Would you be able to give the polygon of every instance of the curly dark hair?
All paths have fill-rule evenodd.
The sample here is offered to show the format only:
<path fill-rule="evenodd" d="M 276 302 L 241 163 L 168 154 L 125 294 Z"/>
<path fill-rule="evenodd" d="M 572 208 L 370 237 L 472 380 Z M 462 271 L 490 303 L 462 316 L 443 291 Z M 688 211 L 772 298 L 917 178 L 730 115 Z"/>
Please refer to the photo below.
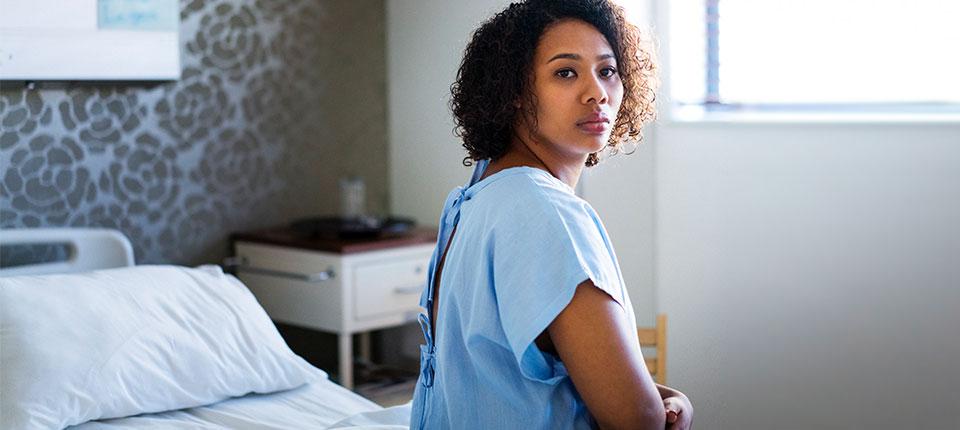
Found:
<path fill-rule="evenodd" d="M 624 96 L 607 146 L 615 155 L 624 142 L 632 140 L 638 142 L 642 139 L 642 126 L 656 117 L 655 94 L 658 85 L 657 70 L 651 45 L 639 28 L 626 20 L 623 8 L 607 0 L 528 0 L 513 4 L 484 23 L 475 31 L 465 51 L 455 82 L 451 87 L 452 98 L 450 103 L 454 116 L 455 134 L 463 139 L 463 145 L 469 155 L 462 160 L 464 165 L 472 165 L 472 160 L 497 159 L 506 154 L 513 136 L 516 117 L 522 110 L 514 102 L 522 99 L 529 114 L 535 112 L 535 99 L 530 88 L 532 79 L 532 62 L 537 45 L 546 28 L 557 21 L 569 18 L 581 20 L 595 27 L 607 40 L 614 52 L 624 90 Z M 586 166 L 594 166 L 600 161 L 596 152 L 587 157 Z"/>

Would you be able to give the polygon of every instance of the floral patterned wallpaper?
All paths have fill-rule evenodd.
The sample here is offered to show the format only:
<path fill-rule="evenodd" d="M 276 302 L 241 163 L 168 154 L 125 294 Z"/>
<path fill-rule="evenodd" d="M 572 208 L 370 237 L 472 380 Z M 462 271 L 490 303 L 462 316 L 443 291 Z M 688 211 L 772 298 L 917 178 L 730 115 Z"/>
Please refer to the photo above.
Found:
<path fill-rule="evenodd" d="M 337 213 L 337 179 L 354 174 L 366 179 L 369 212 L 384 215 L 387 203 L 387 170 L 384 9 L 383 0 L 182 0 L 180 32 L 182 75 L 177 82 L 41 82 L 32 90 L 22 82 L 3 81 L 0 91 L 0 228 L 55 226 L 90 226 L 118 228 L 133 241 L 137 263 L 195 264 L 220 261 L 227 251 L 227 237 L 231 232 L 282 224 L 299 217 Z"/>

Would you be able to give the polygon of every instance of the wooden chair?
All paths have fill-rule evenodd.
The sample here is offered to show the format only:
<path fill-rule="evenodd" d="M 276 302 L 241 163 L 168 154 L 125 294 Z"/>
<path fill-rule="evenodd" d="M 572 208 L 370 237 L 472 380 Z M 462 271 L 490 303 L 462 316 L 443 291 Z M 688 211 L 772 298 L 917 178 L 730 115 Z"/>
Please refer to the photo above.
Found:
<path fill-rule="evenodd" d="M 652 358 L 645 357 L 646 366 L 657 383 L 664 385 L 666 384 L 666 350 L 667 344 L 666 339 L 667 317 L 665 314 L 658 314 L 655 327 L 644 327 L 638 328 L 638 336 L 641 347 L 656 347 L 656 356 Z"/>

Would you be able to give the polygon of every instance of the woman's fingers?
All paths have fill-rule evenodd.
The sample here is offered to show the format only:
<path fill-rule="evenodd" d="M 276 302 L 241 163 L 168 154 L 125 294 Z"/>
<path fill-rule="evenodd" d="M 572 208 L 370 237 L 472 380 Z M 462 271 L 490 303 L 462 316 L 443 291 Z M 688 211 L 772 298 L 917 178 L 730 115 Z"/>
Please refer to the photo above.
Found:
<path fill-rule="evenodd" d="M 690 430 L 692 426 L 693 416 L 693 407 L 688 398 L 680 392 L 678 395 L 671 395 L 663 399 L 663 404 L 666 416 L 666 430 Z"/>
<path fill-rule="evenodd" d="M 671 424 L 675 423 L 678 419 L 681 412 L 682 412 L 682 408 L 675 398 L 669 397 L 663 401 L 666 416 L 666 420 L 667 424 Z"/>
<path fill-rule="evenodd" d="M 669 397 L 663 400 L 666 417 L 666 430 L 689 430 L 692 425 L 692 409 L 685 399 L 676 397 Z"/>
<path fill-rule="evenodd" d="M 669 425 L 670 424 L 677 422 L 678 416 L 677 412 L 670 410 L 669 409 L 666 413 L 666 421 Z"/>

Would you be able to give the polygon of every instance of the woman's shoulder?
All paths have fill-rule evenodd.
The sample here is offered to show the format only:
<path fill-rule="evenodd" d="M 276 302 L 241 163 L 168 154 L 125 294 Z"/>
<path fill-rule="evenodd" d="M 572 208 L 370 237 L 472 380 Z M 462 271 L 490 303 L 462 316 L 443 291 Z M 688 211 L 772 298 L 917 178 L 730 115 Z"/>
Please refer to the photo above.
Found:
<path fill-rule="evenodd" d="M 485 212 L 481 223 L 490 234 L 490 244 L 497 250 L 492 254 L 504 264 L 497 267 L 508 271 L 519 270 L 518 276 L 525 276 L 526 270 L 532 267 L 551 267 L 554 272 L 566 270 L 572 271 L 571 278 L 578 278 L 578 282 L 589 276 L 597 285 L 610 286 L 617 285 L 617 270 L 605 230 L 597 214 L 587 202 L 579 197 L 567 186 L 555 178 L 536 175 L 514 175 L 490 185 L 491 196 L 496 195 L 504 204 L 489 207 Z"/>
<path fill-rule="evenodd" d="M 530 171 L 503 178 L 489 185 L 487 190 L 489 198 L 488 203 L 495 205 L 495 212 L 501 220 L 512 223 L 528 219 L 543 222 L 554 220 L 565 224 L 580 222 L 593 222 L 598 216 L 590 204 L 575 194 L 571 188 L 545 172 L 541 173 Z"/>

